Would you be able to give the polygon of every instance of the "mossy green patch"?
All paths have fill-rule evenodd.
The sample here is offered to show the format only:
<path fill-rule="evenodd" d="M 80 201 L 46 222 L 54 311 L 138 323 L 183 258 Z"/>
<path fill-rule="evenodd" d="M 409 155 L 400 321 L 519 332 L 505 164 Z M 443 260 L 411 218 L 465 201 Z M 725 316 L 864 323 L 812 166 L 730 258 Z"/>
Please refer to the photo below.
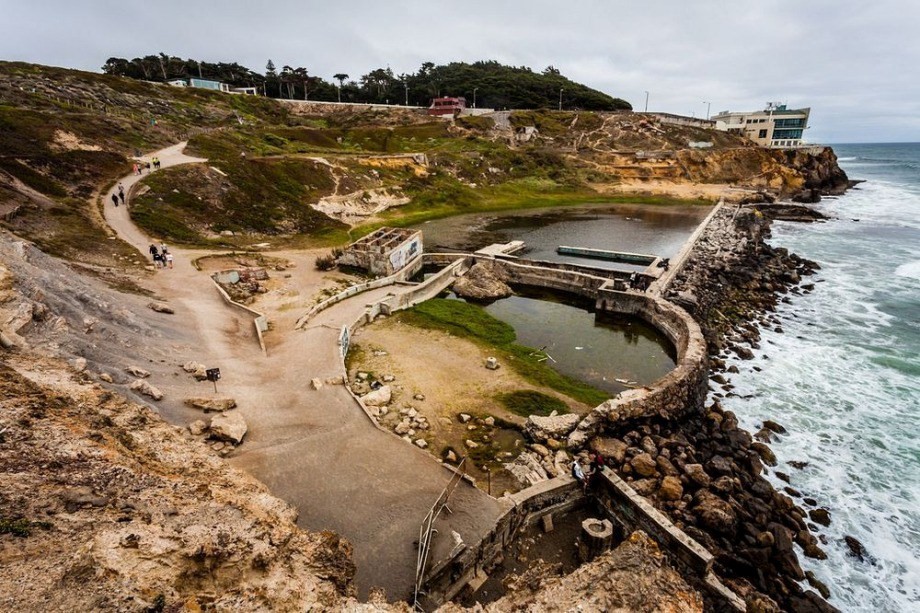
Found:
<path fill-rule="evenodd" d="M 565 402 L 555 397 L 533 390 L 520 390 L 516 391 L 497 394 L 496 399 L 512 413 L 525 417 L 532 415 L 547 416 L 555 411 L 560 414 L 568 413 L 569 409 Z"/>

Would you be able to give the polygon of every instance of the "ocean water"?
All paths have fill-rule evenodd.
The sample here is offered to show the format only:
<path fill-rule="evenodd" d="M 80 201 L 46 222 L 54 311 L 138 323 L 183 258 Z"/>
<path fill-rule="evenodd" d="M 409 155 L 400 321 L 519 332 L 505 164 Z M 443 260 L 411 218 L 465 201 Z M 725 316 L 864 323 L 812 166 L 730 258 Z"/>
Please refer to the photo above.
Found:
<path fill-rule="evenodd" d="M 840 198 L 824 200 L 816 207 L 836 219 L 818 224 L 775 223 L 771 243 L 821 263 L 822 270 L 808 281 L 817 281 L 813 293 L 793 297 L 778 310 L 785 333 L 763 330 L 761 347 L 753 361 L 733 361 L 742 372 L 732 379 L 738 395 L 723 402 L 749 430 L 756 431 L 764 419 L 775 419 L 790 431 L 771 446 L 780 460 L 776 469 L 790 475 L 792 487 L 831 510 L 832 525 L 821 530 L 829 560 L 817 561 L 800 556 L 805 570 L 812 570 L 832 591 L 831 603 L 845 611 L 920 611 L 920 143 L 916 144 L 838 145 L 833 147 L 850 178 L 867 180 Z M 843 536 L 852 535 L 864 544 L 874 561 L 865 564 L 848 554 Z M 807 461 L 805 469 L 792 468 L 790 461 Z M 787 486 L 771 472 L 770 478 L 776 487 Z"/>

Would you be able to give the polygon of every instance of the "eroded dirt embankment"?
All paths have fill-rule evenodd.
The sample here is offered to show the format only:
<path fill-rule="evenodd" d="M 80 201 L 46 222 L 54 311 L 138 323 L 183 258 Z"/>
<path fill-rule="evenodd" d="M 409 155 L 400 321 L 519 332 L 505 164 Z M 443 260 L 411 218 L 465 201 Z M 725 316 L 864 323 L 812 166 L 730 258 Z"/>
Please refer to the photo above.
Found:
<path fill-rule="evenodd" d="M 232 468 L 148 409 L 94 385 L 75 382 L 52 361 L 35 364 L 38 375 L 54 382 L 54 392 L 31 381 L 5 365 L 0 365 L 0 564 L 0 602 L 5 610 L 161 610 L 165 607 L 236 609 L 306 610 L 313 606 L 332 606 L 350 596 L 353 573 L 349 544 L 332 533 L 306 533 L 295 527 L 296 511 L 251 477 Z"/>

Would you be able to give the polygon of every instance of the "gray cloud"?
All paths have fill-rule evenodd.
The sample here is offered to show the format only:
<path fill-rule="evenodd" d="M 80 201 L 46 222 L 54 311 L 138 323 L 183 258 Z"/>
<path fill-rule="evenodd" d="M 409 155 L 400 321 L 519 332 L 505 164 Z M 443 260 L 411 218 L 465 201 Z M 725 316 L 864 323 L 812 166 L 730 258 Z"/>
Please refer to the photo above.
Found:
<path fill-rule="evenodd" d="M 813 0 L 711 1 L 684 2 L 677 0 L 466 1 L 459 3 L 414 0 L 270 1 L 185 1 L 130 2 L 105 0 L 4 2 L 0 27 L 0 58 L 95 70 L 110 56 L 131 57 L 159 52 L 214 61 L 237 61 L 261 72 L 270 57 L 278 65 L 306 66 L 312 74 L 328 78 L 341 71 L 355 77 L 387 64 L 396 72 L 414 72 L 422 62 L 493 60 L 540 69 L 551 63 L 571 78 L 628 100 L 640 109 L 649 90 L 650 109 L 703 116 L 709 101 L 713 110 L 752 110 L 773 99 L 814 109 L 808 139 L 815 142 L 880 141 L 920 141 L 920 84 L 915 77 L 920 57 L 920 3 L 886 0 L 871 2 Z"/>

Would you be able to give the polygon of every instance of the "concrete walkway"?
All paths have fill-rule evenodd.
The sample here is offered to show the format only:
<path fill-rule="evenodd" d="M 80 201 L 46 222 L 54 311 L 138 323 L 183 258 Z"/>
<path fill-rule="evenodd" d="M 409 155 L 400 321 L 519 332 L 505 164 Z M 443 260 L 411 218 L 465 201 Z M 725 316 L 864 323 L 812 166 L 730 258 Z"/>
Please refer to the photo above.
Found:
<path fill-rule="evenodd" d="M 337 339 L 340 326 L 353 323 L 369 302 L 410 288 L 392 286 L 357 295 L 318 314 L 303 331 L 292 332 L 297 311 L 265 312 L 275 329 L 268 334 L 269 356 L 263 356 L 253 338 L 252 323 L 223 303 L 207 274 L 196 270 L 189 262 L 206 252 L 169 247 L 176 260 L 175 269 L 158 271 L 151 283 L 188 323 L 190 342 L 198 343 L 201 359 L 222 367 L 221 395 L 235 396 L 250 428 L 244 443 L 229 461 L 263 481 L 274 494 L 292 503 L 300 511 L 299 525 L 310 530 L 331 529 L 348 538 L 354 546 L 359 596 L 366 596 L 372 585 L 385 588 L 390 599 L 409 598 L 414 581 L 419 524 L 448 481 L 451 474 L 428 453 L 374 426 L 343 386 L 325 386 L 316 392 L 309 387 L 310 378 L 325 378 L 343 374 Z M 489 531 L 499 514 L 498 501 L 463 482 L 449 502 L 453 513 L 439 523 L 432 554 L 433 564 L 453 547 L 452 530 L 458 531 L 466 543 L 475 543 Z M 131 222 L 126 207 L 112 207 L 111 192 L 105 197 L 105 219 L 118 235 L 146 254 L 151 240 Z M 293 281 L 301 284 L 305 292 L 311 289 L 312 259 L 301 251 L 275 254 L 299 261 Z M 163 167 L 205 161 L 183 155 L 184 142 L 146 157 L 159 156 Z M 120 180 L 127 190 L 144 177 L 128 176 Z M 183 425 L 188 417 L 175 412 L 170 417 Z"/>

